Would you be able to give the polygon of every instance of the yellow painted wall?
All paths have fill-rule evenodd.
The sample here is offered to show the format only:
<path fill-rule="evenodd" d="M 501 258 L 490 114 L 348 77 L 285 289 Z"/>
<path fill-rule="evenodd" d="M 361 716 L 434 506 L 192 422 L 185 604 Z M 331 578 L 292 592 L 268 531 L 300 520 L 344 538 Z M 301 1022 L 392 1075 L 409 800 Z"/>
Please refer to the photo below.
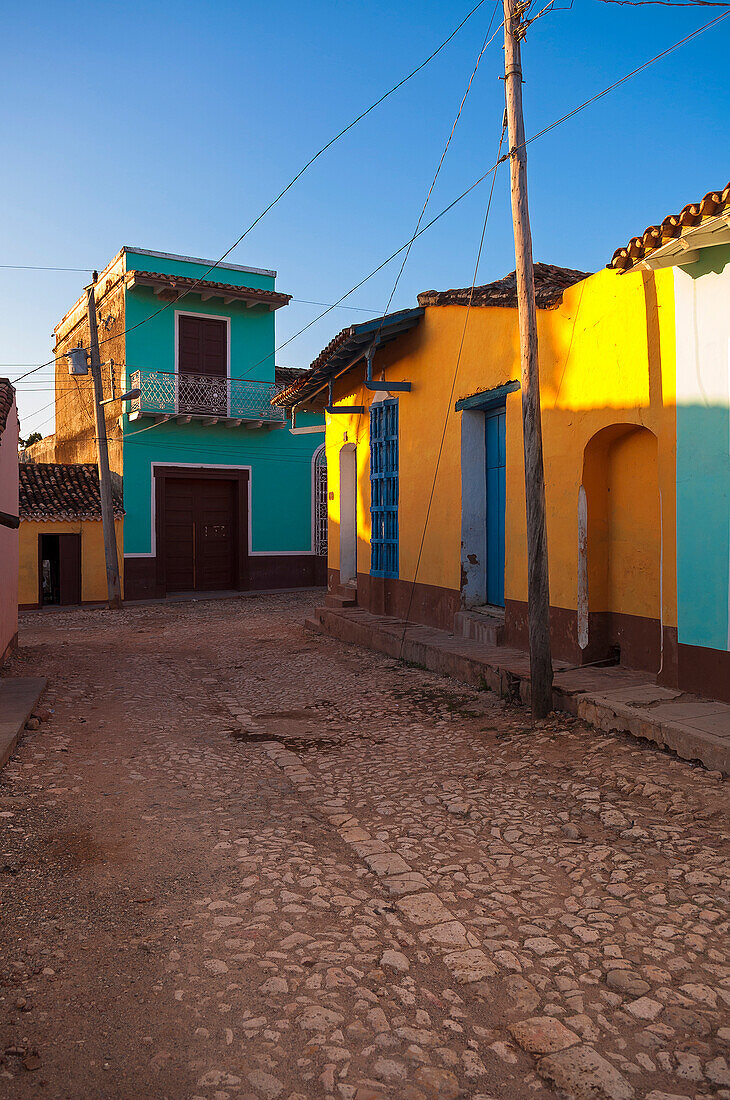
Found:
<path fill-rule="evenodd" d="M 607 269 L 567 290 L 558 309 L 538 311 L 539 347 L 550 570 L 551 604 L 572 610 L 577 607 L 578 501 L 586 448 L 595 433 L 615 423 L 644 426 L 656 437 L 656 474 L 662 497 L 664 624 L 676 626 L 674 308 L 672 271 L 621 274 Z M 485 307 L 471 309 L 455 383 L 453 378 L 467 310 L 458 306 L 433 306 L 415 328 L 381 350 L 375 358 L 375 377 L 386 366 L 388 378 L 413 382 L 412 392 L 400 395 L 400 578 L 413 581 L 445 421 L 444 443 L 417 578 L 418 582 L 459 591 L 461 556 L 461 414 L 453 410 L 456 400 L 520 378 L 517 309 Z M 339 569 L 339 451 L 345 439 L 357 443 L 358 495 L 358 573 L 370 572 L 369 418 L 367 414 L 327 416 L 326 441 L 330 498 L 329 567 Z M 505 595 L 508 600 L 526 601 L 525 505 L 520 394 L 518 390 L 507 397 L 506 546 Z M 621 612 L 640 615 L 648 613 L 642 574 L 627 559 L 624 577 L 614 572 L 610 580 L 614 593 L 621 589 Z M 363 388 L 364 365 L 334 383 L 336 403 L 369 405 L 375 395 Z M 638 445 L 620 454 L 641 477 L 645 456 Z M 624 497 L 631 497 L 628 484 L 623 486 Z M 621 520 L 613 516 L 613 531 Z"/>
<path fill-rule="evenodd" d="M 36 605 L 39 599 L 38 554 L 38 540 L 40 535 L 73 533 L 82 535 L 81 556 L 82 602 L 104 602 L 107 597 L 107 585 L 102 523 L 98 521 L 42 522 L 23 520 L 20 525 L 20 552 L 19 601 L 20 605 Z M 115 523 L 120 576 L 123 576 L 123 519 L 118 519 Z"/>

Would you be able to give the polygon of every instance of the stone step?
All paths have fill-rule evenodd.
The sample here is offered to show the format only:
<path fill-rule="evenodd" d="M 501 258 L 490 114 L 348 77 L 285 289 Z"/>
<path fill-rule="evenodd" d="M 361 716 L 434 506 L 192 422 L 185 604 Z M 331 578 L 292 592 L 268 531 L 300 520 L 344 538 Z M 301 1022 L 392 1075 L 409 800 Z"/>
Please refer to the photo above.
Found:
<path fill-rule="evenodd" d="M 355 607 L 357 603 L 356 595 L 348 594 L 339 594 L 336 590 L 328 593 L 325 597 L 325 605 L 329 607 L 343 608 L 350 607 Z"/>
<path fill-rule="evenodd" d="M 494 613 L 488 612 L 466 610 L 455 613 L 453 630 L 454 636 L 473 640 L 486 645 L 496 646 L 501 644 L 504 634 L 504 615 L 496 611 Z"/>

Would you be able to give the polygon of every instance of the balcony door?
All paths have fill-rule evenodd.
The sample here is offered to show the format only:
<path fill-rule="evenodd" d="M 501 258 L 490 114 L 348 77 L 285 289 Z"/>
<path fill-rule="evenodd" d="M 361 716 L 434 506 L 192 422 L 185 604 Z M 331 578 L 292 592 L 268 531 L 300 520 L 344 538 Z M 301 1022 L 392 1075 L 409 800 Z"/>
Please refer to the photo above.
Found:
<path fill-rule="evenodd" d="M 183 413 L 226 416 L 228 412 L 228 323 L 226 319 L 179 313 L 177 317 L 178 331 L 177 368 L 178 372 L 177 411 Z"/>

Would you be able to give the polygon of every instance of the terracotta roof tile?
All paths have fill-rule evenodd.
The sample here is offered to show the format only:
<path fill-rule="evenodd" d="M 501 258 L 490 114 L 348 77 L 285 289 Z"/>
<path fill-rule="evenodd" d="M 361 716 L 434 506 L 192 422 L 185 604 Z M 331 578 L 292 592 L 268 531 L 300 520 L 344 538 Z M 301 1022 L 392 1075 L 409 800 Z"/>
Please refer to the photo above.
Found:
<path fill-rule="evenodd" d="M 142 284 L 147 280 L 162 284 L 172 291 L 186 292 L 195 287 L 194 293 L 207 294 L 213 292 L 219 296 L 232 296 L 242 299 L 249 299 L 256 302 L 267 303 L 275 307 L 287 305 L 291 299 L 291 295 L 276 291 L 242 286 L 183 276 L 134 269 L 127 272 L 127 276 L 131 276 Z"/>
<path fill-rule="evenodd" d="M 297 368 L 293 367 L 275 366 L 275 383 L 289 386 L 304 379 L 309 373 L 309 368 Z"/>
<path fill-rule="evenodd" d="M 15 399 L 15 389 L 7 378 L 0 378 L 0 436 L 1 438 L 7 424 L 7 419 Z"/>
<path fill-rule="evenodd" d="M 472 307 L 517 307 L 516 271 L 513 271 L 503 278 L 489 284 L 475 287 L 472 295 L 471 287 L 441 291 L 426 291 L 418 295 L 419 306 L 468 305 L 471 297 Z M 564 290 L 588 277 L 591 273 L 538 262 L 534 266 L 536 303 L 539 308 L 550 308 L 560 303 Z"/>
<path fill-rule="evenodd" d="M 688 204 L 677 214 L 669 215 L 658 225 L 650 225 L 641 236 L 634 237 L 624 246 L 615 251 L 611 261 L 607 266 L 621 271 L 625 271 L 670 240 L 680 237 L 686 228 L 692 228 L 702 223 L 705 218 L 715 217 L 730 209 L 730 182 L 722 190 L 709 192 L 698 202 Z"/>
<path fill-rule="evenodd" d="M 98 472 L 95 464 L 73 464 L 20 462 L 19 467 L 20 495 L 19 512 L 21 519 L 62 521 L 84 519 L 101 520 L 101 505 Z M 121 500 L 113 491 L 114 517 L 125 515 Z"/>

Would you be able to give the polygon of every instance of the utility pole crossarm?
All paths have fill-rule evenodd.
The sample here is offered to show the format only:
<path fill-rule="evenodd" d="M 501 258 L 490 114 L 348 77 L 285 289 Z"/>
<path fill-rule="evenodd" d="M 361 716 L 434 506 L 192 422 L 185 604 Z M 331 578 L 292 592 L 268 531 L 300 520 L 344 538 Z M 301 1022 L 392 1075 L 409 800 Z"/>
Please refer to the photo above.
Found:
<path fill-rule="evenodd" d="M 94 284 L 87 287 L 87 299 L 90 340 L 90 368 L 93 382 L 98 468 L 108 593 L 109 609 L 121 609 L 121 588 L 118 562 L 106 428 L 105 412 L 102 404 L 103 394 L 98 339 Z"/>
<path fill-rule="evenodd" d="M 524 6 L 517 0 L 503 0 L 505 56 L 505 89 L 510 159 L 511 201 L 514 232 L 521 361 L 524 455 L 525 469 L 528 577 L 528 611 L 532 712 L 535 717 L 544 718 L 552 709 L 552 667 L 550 643 L 548 558 L 547 546 L 536 308 L 533 263 L 527 192 L 527 163 L 522 105 L 522 75 L 520 41 L 523 36 L 520 14 Z"/>

